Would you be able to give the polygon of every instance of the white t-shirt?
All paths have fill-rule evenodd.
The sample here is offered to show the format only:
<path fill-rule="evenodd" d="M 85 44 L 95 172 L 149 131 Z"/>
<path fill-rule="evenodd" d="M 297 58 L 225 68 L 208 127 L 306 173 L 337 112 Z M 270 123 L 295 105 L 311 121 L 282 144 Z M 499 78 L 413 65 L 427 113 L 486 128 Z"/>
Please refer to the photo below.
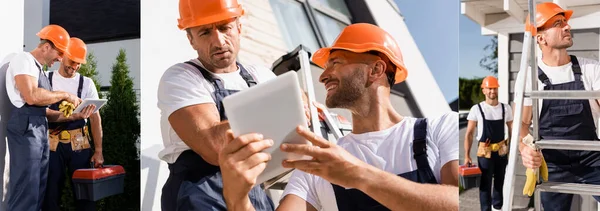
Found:
<path fill-rule="evenodd" d="M 582 72 L 581 79 L 583 82 L 585 90 L 592 91 L 600 91 L 600 63 L 594 60 L 578 57 L 577 58 Z M 561 66 L 548 66 L 538 57 L 538 64 L 547 76 L 552 84 L 560 84 L 574 81 L 575 79 L 571 66 L 572 62 Z M 590 100 L 590 105 L 596 126 L 598 129 L 598 122 L 600 115 L 600 106 L 597 100 Z M 531 80 L 531 71 L 528 67 L 526 82 L 526 92 L 532 91 Z M 532 102 L 531 98 L 524 98 L 524 106 L 531 106 Z M 538 79 L 538 89 L 543 91 L 544 84 Z M 540 113 L 544 101 L 540 98 L 538 105 Z M 524 73 L 520 72 L 517 74 L 521 75 Z"/>
<path fill-rule="evenodd" d="M 72 94 L 77 96 L 77 92 L 79 84 L 79 80 L 80 74 L 76 73 L 72 78 L 66 78 L 61 75 L 58 71 L 54 71 L 52 78 L 52 86 L 54 91 L 64 91 Z M 96 89 L 95 85 L 92 79 L 84 76 L 83 84 L 82 89 L 81 96 L 80 98 L 84 100 L 87 99 L 98 99 L 98 93 Z"/>
<path fill-rule="evenodd" d="M 19 91 L 16 86 L 15 76 L 20 75 L 28 75 L 34 77 L 35 82 L 37 83 L 40 71 L 36 64 L 36 63 L 41 67 L 43 66 L 35 59 L 31 53 L 27 52 L 20 52 L 15 55 L 11 60 L 8 67 L 6 75 L 6 87 L 8 96 L 11 102 L 15 107 L 20 108 L 25 104 L 25 100 L 21 96 Z"/>
<path fill-rule="evenodd" d="M 184 151 L 190 149 L 175 132 L 169 123 L 168 118 L 174 111 L 187 106 L 208 103 L 214 103 L 214 87 L 201 73 L 197 68 L 191 65 L 183 63 L 179 63 L 166 70 L 160 80 L 158 90 L 158 106 L 161 111 L 161 131 L 163 140 L 164 148 L 159 154 L 159 158 L 169 163 L 174 163 L 180 154 Z M 230 73 L 216 74 L 212 74 L 223 80 L 225 89 L 234 90 L 243 90 L 248 88 L 246 81 L 241 77 L 239 67 L 238 70 Z M 276 77 L 273 72 L 266 68 L 257 66 L 248 65 L 244 68 L 253 76 L 257 83 L 260 83 Z M 190 61 L 198 65 L 203 66 L 197 58 Z"/>
<path fill-rule="evenodd" d="M 487 120 L 502 120 L 502 107 L 500 103 L 494 106 L 488 104 L 484 101 L 479 103 Z M 477 121 L 477 140 L 479 140 L 483 134 L 483 119 L 480 111 L 477 105 L 473 105 L 466 119 L 472 121 Z M 512 110 L 510 106 L 506 104 L 504 104 L 505 115 L 504 118 L 505 123 L 513 121 L 513 117 Z M 505 139 L 508 135 L 508 129 L 505 124 Z"/>
<path fill-rule="evenodd" d="M 413 157 L 412 142 L 414 138 L 413 129 L 416 118 L 409 117 L 405 117 L 401 122 L 385 130 L 360 134 L 350 134 L 339 139 L 337 144 L 359 159 L 369 164 L 378 168 L 397 175 L 417 170 L 417 164 Z M 440 172 L 442 167 L 450 161 L 457 160 L 459 155 L 458 147 L 458 114 L 453 112 L 434 119 L 428 119 L 427 133 L 426 137 L 427 143 L 427 154 L 428 162 L 438 182 L 440 181 Z M 318 210 L 338 210 L 336 199 L 331 183 L 320 177 L 297 170 L 294 171 L 283 193 L 282 198 L 289 194 L 293 194 L 305 200 Z"/>

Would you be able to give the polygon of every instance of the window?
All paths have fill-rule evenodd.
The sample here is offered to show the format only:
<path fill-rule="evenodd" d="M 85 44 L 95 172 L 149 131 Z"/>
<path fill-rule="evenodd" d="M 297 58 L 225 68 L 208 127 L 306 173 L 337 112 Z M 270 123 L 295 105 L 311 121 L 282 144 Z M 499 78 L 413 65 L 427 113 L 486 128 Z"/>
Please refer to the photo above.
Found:
<path fill-rule="evenodd" d="M 103 0 L 101 1 L 50 1 L 49 23 L 60 25 L 66 29 L 72 37 L 79 37 L 88 44 L 98 42 L 113 40 L 119 40 L 140 38 L 140 0 Z"/>
<path fill-rule="evenodd" d="M 351 20 L 349 11 L 343 0 L 270 0 L 271 5 L 285 41 L 287 45 L 287 50 L 292 50 L 300 44 L 307 46 L 313 53 L 319 48 L 331 45 L 339 34 L 347 25 L 351 24 Z"/>
<path fill-rule="evenodd" d="M 293 49 L 300 44 L 307 46 L 313 52 L 319 48 L 319 44 L 316 36 L 313 30 L 307 15 L 301 3 L 293 0 L 270 0 L 277 21 L 282 31 L 282 34 L 289 50 Z"/>

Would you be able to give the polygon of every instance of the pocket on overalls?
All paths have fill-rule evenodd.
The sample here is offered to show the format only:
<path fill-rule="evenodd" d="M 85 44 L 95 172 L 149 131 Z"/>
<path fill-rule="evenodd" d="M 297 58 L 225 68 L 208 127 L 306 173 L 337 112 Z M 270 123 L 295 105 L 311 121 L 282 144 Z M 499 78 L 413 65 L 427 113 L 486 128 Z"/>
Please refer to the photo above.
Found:
<path fill-rule="evenodd" d="M 572 135 L 574 134 L 569 134 L 569 130 L 574 124 L 581 123 L 580 115 L 583 111 L 583 105 L 579 102 L 563 105 L 556 105 L 549 107 L 549 110 L 548 110 L 553 117 L 552 126 L 550 129 L 553 136 L 563 136 Z"/>
<path fill-rule="evenodd" d="M 29 118 L 26 116 L 19 115 L 14 115 L 18 113 L 13 113 L 10 118 L 10 120 L 7 125 L 7 131 L 14 134 L 20 135 L 24 135 L 26 132 L 29 126 Z"/>

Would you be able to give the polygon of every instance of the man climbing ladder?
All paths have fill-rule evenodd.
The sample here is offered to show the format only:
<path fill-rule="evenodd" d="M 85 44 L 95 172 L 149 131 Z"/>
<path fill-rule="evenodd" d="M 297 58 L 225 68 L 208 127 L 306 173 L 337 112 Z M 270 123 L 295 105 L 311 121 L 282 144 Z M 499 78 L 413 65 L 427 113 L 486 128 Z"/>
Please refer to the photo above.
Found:
<path fill-rule="evenodd" d="M 566 49 L 572 46 L 573 42 L 568 21 L 574 12 L 570 10 L 564 10 L 554 3 L 546 2 L 537 5 L 535 9 L 535 22 L 531 23 L 527 20 L 525 42 L 528 43 L 529 35 L 533 36 L 541 51 L 542 55 L 533 60 L 533 70 L 537 70 L 537 79 L 532 79 L 531 68 L 524 73 L 525 66 L 521 64 L 521 70 L 517 78 L 515 97 L 517 108 L 522 106 L 522 124 L 516 129 L 520 131 L 519 140 L 525 140 L 536 139 L 532 148 L 521 142 L 519 146 L 524 166 L 530 169 L 538 169 L 542 164 L 543 160 L 547 161 L 549 182 L 600 184 L 600 152 L 592 151 L 580 151 L 560 149 L 559 144 L 579 140 L 578 144 L 591 144 L 599 139 L 596 131 L 600 107 L 597 93 L 574 96 L 578 94 L 586 94 L 581 91 L 600 91 L 600 65 L 597 61 L 569 55 Z M 541 201 L 545 210 L 570 210 L 572 194 L 557 193 L 555 188 L 553 192 L 542 192 Z M 508 184 L 514 184 L 514 165 L 508 164 L 512 175 L 507 177 Z M 533 123 L 534 133 L 529 136 L 529 126 Z M 544 92 L 534 92 L 538 86 L 543 87 Z M 536 149 L 539 147 L 546 148 L 543 152 Z M 523 88 L 523 84 L 526 94 L 523 100 Z M 520 118 L 519 110 L 514 118 Z M 540 98 L 537 103 L 532 98 Z M 555 91 L 554 95 L 549 94 L 549 91 Z M 526 62 L 528 58 L 524 58 L 521 62 Z M 576 148 L 578 149 L 591 150 L 588 148 Z M 535 62 L 540 63 L 537 69 Z M 528 55 L 525 50 L 522 55 Z M 530 46 L 525 44 L 524 49 Z M 530 5 L 530 11 L 534 6 Z M 538 81 L 533 84 L 532 80 Z"/>

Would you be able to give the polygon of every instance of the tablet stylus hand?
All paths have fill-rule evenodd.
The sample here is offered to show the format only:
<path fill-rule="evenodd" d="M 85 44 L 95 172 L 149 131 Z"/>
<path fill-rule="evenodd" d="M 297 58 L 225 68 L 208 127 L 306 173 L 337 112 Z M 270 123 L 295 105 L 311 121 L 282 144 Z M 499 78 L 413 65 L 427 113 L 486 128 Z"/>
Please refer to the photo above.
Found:
<path fill-rule="evenodd" d="M 96 108 L 97 107 L 93 104 L 89 104 L 91 105 L 86 106 L 81 112 L 73 114 L 72 116 L 73 120 L 87 119 L 93 112 Z"/>
<path fill-rule="evenodd" d="M 226 135 L 227 137 L 224 145 L 219 154 L 219 166 L 221 170 L 223 181 L 223 194 L 228 208 L 235 206 L 242 206 L 249 205 L 248 194 L 256 184 L 257 177 L 263 172 L 266 167 L 267 162 L 271 159 L 271 154 L 262 151 L 273 145 L 273 140 L 266 139 L 260 134 L 255 133 L 245 134 L 234 139 L 232 131 L 228 130 Z"/>

